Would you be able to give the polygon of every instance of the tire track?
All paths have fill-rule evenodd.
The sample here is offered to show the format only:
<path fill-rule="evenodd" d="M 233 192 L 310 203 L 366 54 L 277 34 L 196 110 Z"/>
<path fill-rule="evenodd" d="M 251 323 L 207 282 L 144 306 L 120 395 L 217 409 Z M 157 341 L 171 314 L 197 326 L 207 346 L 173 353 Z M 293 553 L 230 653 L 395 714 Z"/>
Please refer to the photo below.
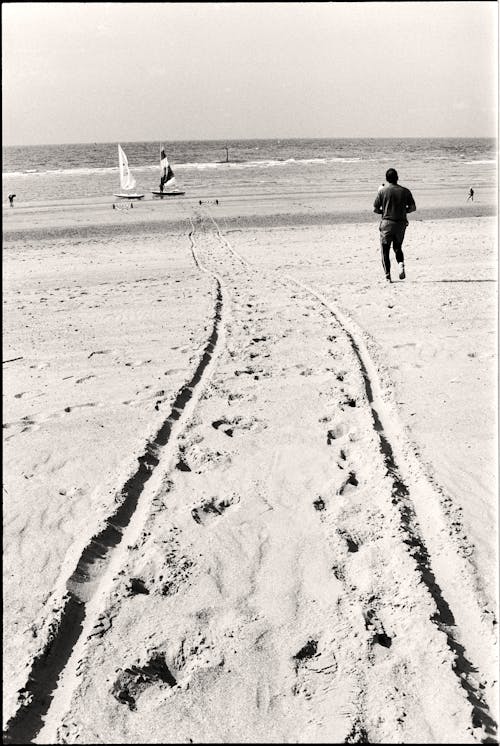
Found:
<path fill-rule="evenodd" d="M 356 724 L 360 719 L 363 705 L 358 703 L 358 697 L 363 688 L 362 675 L 359 681 L 357 676 L 351 673 L 356 666 L 357 657 L 359 653 L 359 640 L 352 630 L 356 628 L 362 633 L 362 621 L 358 620 L 352 624 L 345 625 L 344 615 L 340 614 L 340 624 L 336 619 L 335 626 L 335 633 L 332 632 L 332 621 L 331 617 L 334 613 L 334 602 L 329 603 L 331 614 L 327 614 L 325 609 L 321 613 L 324 623 L 318 624 L 319 613 L 314 611 L 306 599 L 309 595 L 307 590 L 308 580 L 294 577 L 293 593 L 300 598 L 294 604 L 297 610 L 301 604 L 307 607 L 307 613 L 315 616 L 314 622 L 300 622 L 304 627 L 304 637 L 291 644 L 290 656 L 289 675 L 283 679 L 279 674 L 268 675 L 268 665 L 262 666 L 261 678 L 256 685 L 256 700 L 261 719 L 266 717 L 270 707 L 269 680 L 274 687 L 274 679 L 284 692 L 284 696 L 297 698 L 293 701 L 294 708 L 304 710 L 309 708 L 310 697 L 319 699 L 330 696 L 330 686 L 339 686 L 335 677 L 338 667 L 342 670 L 342 678 L 341 687 L 344 693 L 347 689 L 350 694 L 341 696 L 350 699 L 345 714 L 339 715 L 339 719 L 349 721 L 344 733 L 358 733 L 359 728 Z M 248 525 L 251 531 L 255 533 L 256 543 L 255 548 L 248 546 L 249 556 L 241 556 L 238 550 L 244 549 L 237 542 L 231 543 L 233 547 L 233 561 L 235 566 L 242 565 L 249 572 L 248 585 L 242 590 L 236 613 L 236 619 L 241 615 L 245 618 L 245 624 L 241 628 L 246 629 L 250 617 L 253 624 L 257 620 L 251 608 L 262 601 L 262 595 L 266 596 L 272 583 L 269 579 L 273 577 L 273 569 L 276 565 L 277 551 L 275 530 L 286 533 L 289 516 L 289 507 L 279 501 L 275 507 L 266 502 L 264 494 L 256 499 L 263 502 L 256 512 L 250 507 L 256 497 L 253 486 L 250 494 L 245 494 L 244 486 L 236 485 L 234 495 L 232 491 L 220 500 L 222 492 L 215 498 L 208 492 L 205 496 L 210 500 L 200 500 L 195 503 L 190 502 L 190 494 L 185 485 L 177 486 L 179 476 L 172 476 L 173 486 L 169 485 L 168 491 L 169 511 L 158 512 L 158 519 L 155 515 L 144 531 L 144 550 L 147 555 L 147 537 L 152 535 L 166 537 L 165 525 L 166 513 L 172 512 L 175 517 L 171 519 L 178 527 L 181 523 L 181 533 L 184 527 L 175 506 L 176 498 L 188 512 L 192 505 L 191 516 L 185 520 L 200 527 L 201 531 L 209 534 L 212 526 L 222 520 L 231 521 L 235 513 L 250 510 Z M 202 265 L 205 261 L 209 267 L 212 259 L 216 262 L 218 258 L 217 253 L 223 250 L 226 255 L 225 264 L 229 271 L 224 275 L 228 288 L 235 291 L 230 300 L 233 312 L 230 319 L 237 339 L 238 332 L 248 324 L 251 330 L 248 334 L 251 344 L 240 349 L 241 356 L 232 357 L 228 345 L 224 353 L 226 371 L 222 360 L 214 380 L 214 387 L 208 392 L 207 401 L 202 403 L 196 417 L 202 420 L 194 428 L 199 426 L 202 431 L 207 424 L 211 424 L 211 431 L 222 433 L 230 440 L 231 444 L 236 443 L 236 450 L 240 442 L 244 450 L 246 437 L 242 433 L 256 433 L 260 430 L 258 421 L 239 417 L 236 411 L 234 416 L 224 417 L 224 408 L 227 394 L 232 395 L 225 389 L 224 382 L 228 374 L 235 383 L 242 381 L 241 370 L 234 371 L 235 367 L 241 368 L 243 364 L 242 356 L 249 366 L 265 365 L 268 355 L 265 335 L 260 337 L 257 326 L 253 324 L 255 313 L 268 314 L 267 304 L 256 303 L 252 283 L 259 285 L 260 279 L 256 271 L 252 276 L 252 280 L 238 297 L 238 293 L 245 283 L 245 278 L 250 273 L 241 273 L 233 287 L 230 282 L 234 279 L 231 256 L 214 239 L 213 230 L 203 243 L 200 256 L 196 253 L 197 237 L 195 227 L 191 225 L 190 243 Z M 229 587 L 237 592 L 235 585 L 229 583 L 224 567 L 224 562 L 220 561 L 217 547 L 211 573 L 202 584 L 208 586 L 212 582 L 216 584 L 219 593 L 223 596 L 229 593 Z M 268 642 L 259 642 L 256 646 L 258 660 L 266 657 L 265 650 L 269 648 L 270 658 L 273 667 L 276 658 L 282 663 L 287 654 L 285 645 L 280 645 L 279 633 L 272 630 Z M 182 468 L 177 467 L 184 477 L 191 472 L 187 479 L 196 479 L 197 468 L 194 461 L 196 454 L 192 451 L 183 449 L 179 457 Z M 151 596 L 152 606 L 158 602 L 158 596 L 162 593 L 150 583 L 149 571 L 139 577 L 143 588 L 146 586 Z M 107 638 L 99 642 L 95 647 L 95 652 L 107 643 L 113 645 L 112 641 L 120 622 L 116 621 Z M 292 552 L 287 545 L 285 552 L 290 551 L 293 566 L 303 556 L 304 548 L 297 545 Z M 196 631 L 203 636 L 219 625 L 206 626 L 201 614 L 195 625 L 200 625 Z M 221 652 L 217 648 L 216 653 L 221 655 L 221 660 L 228 659 L 234 652 L 230 648 L 239 648 L 238 643 L 232 643 L 232 633 L 229 646 Z M 278 301 L 273 300 L 273 307 L 279 311 L 281 298 L 288 300 L 289 292 L 288 287 L 285 292 L 274 283 L 272 287 L 281 291 Z M 169 667 L 177 678 L 175 667 L 177 657 L 170 657 L 163 647 L 159 655 L 167 655 Z M 117 657 L 116 662 L 126 666 L 126 671 L 130 670 L 128 655 Z M 138 576 L 135 569 L 130 568 L 123 571 L 122 579 Z M 262 375 L 259 390 L 267 384 L 273 386 L 273 378 Z M 144 660 L 148 659 L 149 653 L 142 651 L 140 660 L 132 665 L 144 667 Z M 89 669 L 95 668 L 90 651 L 84 665 Z M 268 637 L 265 621 L 260 621 L 259 626 L 262 630 L 262 638 Z M 299 529 L 307 544 L 308 535 L 299 518 Z M 310 514 L 311 521 L 315 523 L 315 513 L 307 503 L 306 511 Z M 197 435 L 191 431 L 191 442 L 200 445 Z M 233 535 L 236 539 L 240 535 L 245 536 L 247 532 L 237 529 Z M 162 583 L 165 579 L 165 569 L 161 565 L 157 573 L 162 575 Z M 301 356 L 302 363 L 310 360 L 310 356 L 303 352 Z M 317 625 L 328 632 L 319 636 L 316 629 Z M 181 601 L 177 606 L 176 612 L 182 620 Z M 183 556 L 190 556 L 189 550 L 183 546 L 181 551 Z M 290 624 L 295 625 L 296 621 L 293 610 L 290 619 Z M 341 652 L 332 650 L 341 640 Z M 191 581 L 186 579 L 183 583 L 183 593 Z M 163 629 L 163 634 L 171 639 L 170 630 Z M 211 416 L 210 413 L 215 399 L 218 403 Z M 193 492 L 202 493 L 201 478 L 198 491 L 195 487 Z M 224 490 L 224 478 L 222 475 L 220 483 L 221 490 Z M 277 640 L 276 647 L 270 640 L 276 634 Z M 266 440 L 265 452 L 272 451 Z M 160 523 L 154 530 L 152 526 L 157 519 Z M 250 375 L 248 380 L 253 381 L 253 371 L 248 371 Z M 196 662 L 191 653 L 190 666 Z M 325 353 L 324 363 L 328 364 L 329 360 Z M 186 642 L 186 658 L 190 649 Z M 337 636 L 336 632 L 337 626 L 342 628 Z M 314 348 L 316 336 L 311 337 Z M 268 515 L 268 511 L 275 511 L 275 515 Z M 330 581 L 329 568 L 325 568 Z M 255 460 L 254 464 L 259 470 L 259 464 Z M 247 665 L 241 665 L 242 669 L 247 670 Z M 274 655 L 274 647 L 280 652 Z M 197 684 L 194 680 L 191 692 Z M 174 692 L 172 696 L 177 697 L 179 692 Z M 185 629 L 192 623 L 187 621 Z M 197 546 L 197 553 L 203 548 Z M 68 717 L 66 724 L 71 727 Z M 119 619 L 120 613 L 117 613 L 115 618 Z M 76 706 L 77 695 L 73 700 Z M 273 299 L 274 292 L 268 296 Z M 239 499 L 233 501 L 235 494 Z M 216 411 L 220 405 L 222 411 Z M 306 551 L 314 553 L 312 548 Z M 189 635 L 183 632 L 187 640 Z M 288 545 L 288 538 L 283 543 Z M 346 637 L 348 643 L 343 645 Z M 61 728 L 60 734 L 66 732 Z M 224 512 L 224 520 L 220 517 Z M 346 673 L 346 665 L 350 672 Z M 342 631 L 347 626 L 347 632 Z M 236 629 L 241 625 L 235 624 Z M 338 658 L 339 666 L 335 663 Z M 171 702 L 172 709 L 175 705 Z M 288 618 L 285 624 L 289 624 Z M 262 576 L 267 577 L 265 581 Z"/>
<path fill-rule="evenodd" d="M 348 319 L 323 296 L 302 282 L 290 277 L 289 280 L 317 299 L 332 315 L 347 338 L 356 357 L 363 377 L 366 394 L 371 410 L 374 429 L 378 436 L 380 448 L 389 477 L 392 481 L 392 502 L 399 514 L 403 540 L 414 560 L 423 583 L 429 592 L 436 606 L 436 612 L 430 619 L 445 636 L 447 644 L 454 656 L 453 670 L 469 701 L 472 711 L 472 726 L 483 731 L 482 743 L 494 743 L 497 726 L 482 692 L 483 687 L 478 667 L 473 664 L 468 653 L 457 637 L 459 632 L 455 616 L 442 588 L 452 589 L 458 587 L 463 594 L 463 577 L 455 577 L 460 571 L 455 569 L 456 565 L 448 562 L 439 564 L 440 583 L 437 578 L 428 544 L 436 531 L 436 523 L 424 533 L 418 519 L 429 506 L 429 497 L 417 513 L 417 503 L 412 497 L 416 487 L 420 487 L 417 496 L 422 497 L 421 485 L 416 485 L 415 473 L 421 471 L 417 463 L 407 464 L 402 448 L 394 444 L 404 442 L 404 433 L 387 410 L 376 369 L 364 344 Z M 484 621 L 475 599 L 473 599 L 475 610 L 475 631 L 484 626 Z M 463 605 L 463 596 L 452 595 L 455 608 Z M 432 557 L 444 552 L 440 547 L 436 546 Z"/>
<path fill-rule="evenodd" d="M 313 289 L 289 276 L 281 281 L 299 287 L 322 304 L 333 317 L 348 341 L 357 361 L 364 385 L 366 397 L 371 413 L 373 429 L 378 439 L 379 447 L 388 476 L 391 481 L 391 502 L 395 509 L 398 519 L 400 539 L 416 566 L 417 571 L 435 606 L 431 621 L 442 634 L 453 657 L 452 669 L 470 705 L 472 727 L 482 730 L 484 743 L 493 742 L 497 728 L 484 694 L 485 681 L 490 684 L 493 676 L 486 677 L 474 660 L 484 662 L 486 658 L 475 638 L 477 629 L 483 629 L 489 641 L 492 631 L 489 618 L 481 610 L 481 599 L 477 598 L 473 583 L 466 583 L 473 610 L 457 621 L 464 605 L 464 579 L 469 580 L 469 574 L 461 561 L 450 563 L 449 552 L 458 560 L 458 556 L 446 537 L 446 527 L 439 509 L 439 500 L 410 448 L 405 448 L 406 437 L 397 417 L 386 404 L 376 368 L 359 332 L 340 311 Z M 255 270 L 228 244 L 214 218 L 209 214 L 220 242 L 239 262 L 241 269 Z M 467 638 L 462 645 L 461 635 Z"/>
<path fill-rule="evenodd" d="M 483 693 L 484 679 L 478 666 L 473 665 L 472 660 L 483 656 L 471 656 L 459 639 L 465 627 L 475 630 L 485 626 L 484 616 L 474 598 L 473 623 L 459 625 L 451 608 L 459 609 L 464 604 L 460 592 L 463 588 L 462 569 L 449 568 L 449 559 L 445 553 L 453 548 L 440 545 L 444 527 L 436 507 L 438 503 L 433 494 L 428 495 L 430 485 L 415 458 L 411 463 L 411 454 L 406 453 L 399 444 L 405 440 L 403 430 L 385 404 L 376 369 L 363 342 L 358 340 L 359 334 L 340 311 L 314 290 L 289 276 L 283 283 L 290 282 L 300 287 L 317 300 L 331 313 L 354 353 L 364 384 L 366 398 L 370 408 L 373 429 L 377 436 L 380 450 L 387 473 L 392 485 L 390 498 L 396 512 L 400 541 L 415 564 L 422 583 L 433 600 L 435 611 L 430 620 L 442 634 L 453 657 L 452 669 L 470 704 L 472 727 L 482 730 L 484 743 L 491 742 L 497 728 Z M 237 258 L 242 266 L 253 269 L 226 241 L 213 217 L 208 215 L 216 230 L 221 245 Z M 374 636 L 380 644 L 390 646 L 390 640 L 383 631 Z M 350 552 L 358 551 L 356 543 L 347 537 Z M 430 514 L 422 521 L 427 509 Z M 472 598 L 475 590 L 469 587 Z M 367 620 L 367 630 L 371 620 Z M 451 602 L 446 598 L 451 595 Z"/>
<path fill-rule="evenodd" d="M 391 501 L 398 514 L 402 541 L 414 561 L 423 584 L 431 596 L 436 610 L 430 621 L 445 635 L 446 643 L 454 658 L 453 669 L 471 707 L 472 726 L 483 731 L 483 742 L 489 742 L 496 732 L 497 725 L 491 714 L 483 692 L 485 678 L 460 640 L 466 626 L 475 630 L 486 626 L 474 593 L 474 588 L 469 588 L 474 608 L 472 625 L 459 625 L 451 608 L 460 609 L 463 605 L 463 568 L 450 567 L 445 548 L 440 545 L 439 538 L 443 531 L 442 520 L 435 508 L 439 502 L 433 494 L 427 494 L 432 488 L 414 457 L 409 464 L 410 454 L 397 445 L 405 440 L 403 431 L 396 418 L 391 415 L 385 402 L 376 370 L 368 351 L 357 332 L 342 313 L 312 288 L 289 276 L 288 281 L 300 287 L 317 300 L 330 312 L 347 339 L 356 357 L 362 377 L 375 431 L 388 476 L 392 482 Z M 208 217 L 214 225 L 221 244 L 246 267 L 251 267 L 225 240 L 214 218 L 209 213 Z M 417 516 L 417 505 L 422 502 L 423 497 L 426 503 L 419 508 Z M 445 595 L 451 596 L 451 605 Z M 459 596 L 453 590 L 458 588 Z M 491 629 L 484 630 L 491 635 Z M 423 522 L 427 510 L 429 514 Z"/>
<path fill-rule="evenodd" d="M 95 534 L 84 548 L 73 572 L 66 582 L 66 593 L 57 619 L 53 619 L 49 627 L 47 642 L 31 664 L 26 684 L 19 693 L 20 706 L 7 724 L 4 734 L 4 743 L 31 744 L 41 729 L 60 685 L 60 678 L 77 654 L 77 648 L 92 630 L 99 606 L 97 596 L 117 559 L 117 550 L 127 551 L 131 536 L 140 530 L 147 504 L 140 504 L 140 498 L 144 493 L 143 502 L 150 496 L 145 491 L 146 485 L 161 462 L 163 468 L 168 467 L 168 458 L 175 449 L 175 441 L 198 401 L 205 384 L 210 377 L 225 340 L 223 318 L 224 304 L 221 283 L 216 274 L 206 269 L 198 259 L 193 238 L 195 228 L 192 224 L 193 231 L 189 235 L 195 265 L 215 279 L 216 295 L 212 330 L 193 376 L 178 392 L 172 405 L 170 413 L 138 459 L 138 468 L 117 492 L 118 507 L 105 521 L 103 528 Z"/>
<path fill-rule="evenodd" d="M 342 344 L 334 343 L 332 353 L 345 366 L 347 357 L 360 383 L 358 404 L 350 391 L 344 392 L 343 374 L 334 375 L 334 397 L 340 407 L 334 413 L 342 418 L 340 425 L 336 421 L 324 435 L 328 445 L 339 449 L 339 461 L 344 477 L 333 493 L 311 500 L 311 512 L 323 521 L 327 539 L 331 541 L 335 562 L 333 573 L 342 586 L 337 609 L 329 613 L 324 629 L 318 622 L 318 613 L 303 644 L 293 657 L 296 679 L 293 689 L 296 710 L 304 702 L 317 703 L 319 694 L 337 683 L 349 689 L 346 719 L 350 723 L 345 732 L 345 743 L 380 741 L 377 717 L 384 717 L 403 743 L 405 730 L 398 731 L 398 714 L 404 713 L 406 692 L 412 690 L 418 702 L 421 695 L 418 684 L 401 674 L 401 691 L 395 705 L 377 693 L 384 688 L 384 668 L 377 664 L 377 657 L 405 642 L 403 624 L 393 634 L 381 612 L 403 605 L 407 618 L 416 611 L 412 624 L 419 625 L 420 639 L 433 638 L 438 654 L 454 659 L 453 674 L 444 672 L 438 682 L 464 691 L 470 708 L 463 702 L 464 721 L 472 711 L 472 725 L 483 732 L 483 742 L 493 742 L 495 726 L 474 676 L 475 671 L 456 634 L 459 628 L 443 590 L 448 588 L 448 576 L 438 584 L 431 562 L 441 547 L 429 544 L 435 532 L 429 522 L 420 527 L 416 507 L 415 467 L 403 458 L 398 440 L 401 430 L 384 401 L 376 370 L 357 330 L 352 330 L 348 322 L 337 309 L 312 289 L 293 279 L 276 276 L 267 288 L 272 293 L 278 288 L 300 287 L 324 306 L 321 316 L 325 319 L 331 313 Z M 234 323 L 254 336 L 253 343 L 267 339 L 261 327 L 269 316 L 269 310 L 256 300 L 263 287 L 261 272 L 243 260 L 224 238 L 215 220 L 209 214 L 189 219 L 191 229 L 188 234 L 190 248 L 196 267 L 214 278 L 217 287 L 218 333 L 207 365 L 168 433 L 167 441 L 174 450 L 177 445 L 178 429 L 192 411 L 223 343 L 224 329 L 223 314 L 226 298 L 240 307 Z M 123 567 L 129 556 L 127 548 L 144 528 L 150 509 L 148 491 L 143 497 L 141 513 L 137 503 L 115 552 L 110 546 L 107 565 L 100 566 L 105 539 L 89 545 L 87 555 L 72 575 L 73 585 L 68 599 L 77 605 L 62 616 L 69 629 L 63 634 L 56 632 L 66 644 L 68 656 L 78 664 L 83 656 L 75 650 L 78 640 L 80 647 L 94 626 L 94 620 L 103 606 L 98 597 L 100 588 Z M 349 445 L 352 425 L 358 423 L 362 432 L 369 420 L 373 429 L 362 442 L 375 454 L 377 442 L 379 446 L 378 463 L 383 462 L 387 475 L 379 504 L 369 494 L 378 490 L 375 481 L 367 485 L 352 458 L 356 438 Z M 143 455 L 151 458 L 140 464 L 137 474 L 150 472 L 141 488 L 154 473 L 165 472 L 166 454 L 160 446 Z M 273 561 L 270 542 L 261 545 L 248 599 L 254 600 L 258 577 L 264 566 L 271 570 Z M 203 503 L 192 517 L 197 526 L 221 514 L 222 506 Z M 382 552 L 390 547 L 404 560 L 393 579 Z M 359 568 L 369 561 L 370 592 L 358 586 Z M 293 323 L 300 327 L 300 311 L 312 309 L 300 299 L 294 301 Z M 252 350 L 247 370 L 237 370 L 234 375 L 260 373 L 255 367 L 256 354 Z M 232 438 L 235 421 L 216 420 L 211 424 L 216 430 L 226 421 L 226 435 Z M 59 719 L 53 713 L 63 714 L 69 710 L 67 702 L 51 710 L 51 726 Z M 378 525 L 376 511 L 381 507 L 390 515 L 389 522 Z M 94 566 L 102 567 L 93 589 L 91 573 Z M 389 539 L 379 550 L 378 531 Z M 405 582 L 413 586 L 405 604 Z M 235 348 L 235 362 L 240 364 L 241 348 Z M 257 699 L 266 702 L 265 685 L 261 696 L 259 689 Z M 323 630 L 324 639 L 312 629 L 316 625 Z M 57 672 L 53 672 L 51 681 L 57 688 Z M 424 612 L 431 608 L 431 626 Z M 79 599 L 91 591 L 88 603 Z M 58 689 L 65 690 L 66 674 Z M 215 232 L 207 226 L 208 219 L 214 224 Z M 252 324 L 261 312 L 260 325 Z M 35 721 L 39 714 L 34 710 L 30 714 Z M 425 713 L 433 712 L 424 701 Z M 428 676 L 438 669 L 429 666 Z M 341 672 L 342 679 L 336 679 L 336 670 Z M 381 595 L 378 599 L 371 595 L 372 591 Z M 366 540 L 363 519 L 367 522 Z M 198 232 L 204 240 L 198 243 Z M 161 457 L 162 468 L 157 468 Z"/>
<path fill-rule="evenodd" d="M 242 265 L 247 268 L 250 268 L 251 265 L 235 250 L 227 239 L 222 233 L 220 228 L 218 224 L 215 220 L 210 212 L 206 209 L 206 215 L 212 222 L 215 228 L 218 237 L 220 241 L 230 252 L 233 256 L 237 258 Z"/>

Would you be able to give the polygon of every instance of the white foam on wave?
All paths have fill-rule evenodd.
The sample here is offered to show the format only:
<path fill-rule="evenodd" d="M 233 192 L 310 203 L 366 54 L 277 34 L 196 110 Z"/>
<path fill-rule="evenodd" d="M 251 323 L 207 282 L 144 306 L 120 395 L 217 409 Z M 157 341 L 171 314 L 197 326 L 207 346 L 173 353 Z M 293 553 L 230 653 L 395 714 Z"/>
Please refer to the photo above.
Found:
<path fill-rule="evenodd" d="M 472 165 L 491 164 L 496 164 L 496 161 L 493 159 L 487 159 L 485 160 L 478 160 L 466 161 L 465 160 L 464 165 Z"/>
<path fill-rule="evenodd" d="M 291 165 L 345 163 L 360 162 L 364 159 L 357 157 L 322 157 L 318 158 L 297 159 L 293 158 L 283 159 L 271 159 L 259 161 L 226 162 L 186 163 L 178 163 L 173 165 L 175 170 L 213 170 L 228 169 L 232 170 L 247 169 L 259 169 L 281 167 Z M 2 177 L 20 177 L 72 175 L 110 174 L 118 172 L 118 167 L 94 167 L 90 168 L 47 169 L 43 170 L 31 169 L 22 171 L 4 172 Z M 154 171 L 159 169 L 159 164 L 132 166 L 132 172 Z"/>
<path fill-rule="evenodd" d="M 193 163 L 176 164 L 175 169 L 194 169 L 198 170 L 215 169 L 231 169 L 235 170 L 249 168 L 270 168 L 290 165 L 315 164 L 324 164 L 336 162 L 343 162 L 348 163 L 361 161 L 364 159 L 357 157 L 334 157 L 330 158 L 324 157 L 319 158 L 297 159 L 295 158 L 281 159 L 271 159 L 259 161 L 225 162 Z"/>
<path fill-rule="evenodd" d="M 114 173 L 118 173 L 119 167 L 88 167 L 86 168 L 52 169 L 42 170 L 30 170 L 10 172 L 3 172 L 2 177 L 30 177 L 37 176 L 84 175 Z M 148 166 L 135 167 L 132 171 L 150 171 L 159 170 L 158 164 Z"/>

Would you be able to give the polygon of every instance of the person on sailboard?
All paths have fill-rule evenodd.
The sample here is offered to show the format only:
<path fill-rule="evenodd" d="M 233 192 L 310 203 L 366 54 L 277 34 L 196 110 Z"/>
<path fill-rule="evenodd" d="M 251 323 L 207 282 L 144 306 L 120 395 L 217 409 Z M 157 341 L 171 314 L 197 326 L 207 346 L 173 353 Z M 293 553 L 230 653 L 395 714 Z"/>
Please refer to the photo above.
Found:
<path fill-rule="evenodd" d="M 10 203 L 10 207 L 14 207 L 14 199 L 16 196 L 16 194 L 12 194 L 12 193 L 8 195 L 9 203 Z"/>

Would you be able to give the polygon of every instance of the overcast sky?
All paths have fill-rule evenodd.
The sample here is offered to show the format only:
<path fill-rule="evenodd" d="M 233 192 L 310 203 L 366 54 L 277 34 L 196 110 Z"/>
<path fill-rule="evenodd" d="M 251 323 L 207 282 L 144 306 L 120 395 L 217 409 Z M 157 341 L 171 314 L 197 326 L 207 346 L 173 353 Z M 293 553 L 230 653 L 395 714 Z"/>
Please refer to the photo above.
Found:
<path fill-rule="evenodd" d="M 494 2 L 280 3 L 10 3 L 2 5 L 3 144 L 33 144 L 75 142 L 292 137 L 355 137 L 496 136 L 498 4 Z"/>

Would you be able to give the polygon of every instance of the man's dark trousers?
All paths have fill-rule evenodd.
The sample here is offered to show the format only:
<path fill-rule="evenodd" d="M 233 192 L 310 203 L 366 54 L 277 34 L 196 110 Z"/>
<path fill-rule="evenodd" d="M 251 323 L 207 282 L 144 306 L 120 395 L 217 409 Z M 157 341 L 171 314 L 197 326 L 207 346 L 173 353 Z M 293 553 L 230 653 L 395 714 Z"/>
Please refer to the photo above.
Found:
<path fill-rule="evenodd" d="M 390 277 L 390 262 L 389 253 L 392 244 L 395 254 L 397 263 L 404 263 L 404 258 L 402 246 L 406 229 L 408 222 L 395 221 L 383 219 L 379 225 L 381 244 L 381 257 L 384 270 L 386 277 Z"/>

